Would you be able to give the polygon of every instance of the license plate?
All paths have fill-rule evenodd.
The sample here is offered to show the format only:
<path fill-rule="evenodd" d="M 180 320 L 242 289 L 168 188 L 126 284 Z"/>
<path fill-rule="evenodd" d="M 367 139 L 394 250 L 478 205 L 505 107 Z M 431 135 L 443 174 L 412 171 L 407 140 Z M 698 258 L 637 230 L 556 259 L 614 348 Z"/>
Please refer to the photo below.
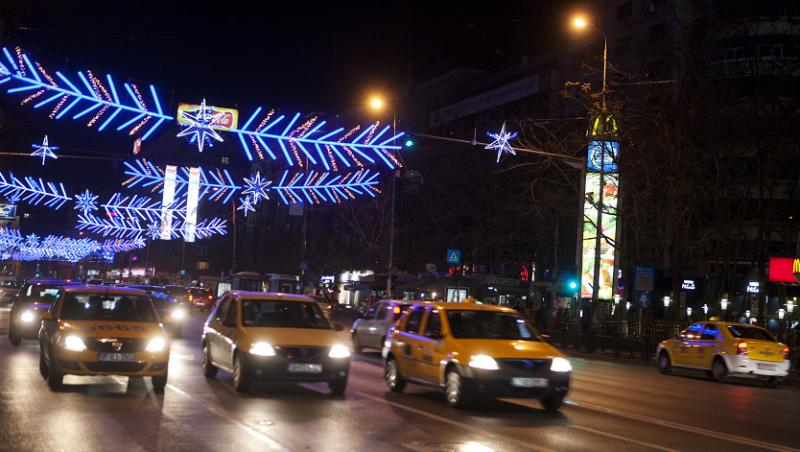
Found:
<path fill-rule="evenodd" d="M 290 363 L 288 366 L 288 371 L 294 373 L 322 373 L 322 364 L 297 363 Z"/>
<path fill-rule="evenodd" d="M 767 364 L 757 363 L 757 368 L 760 370 L 768 370 L 772 371 L 776 369 L 776 366 L 773 364 Z"/>
<path fill-rule="evenodd" d="M 98 353 L 98 361 L 124 362 L 135 361 L 134 354 L 130 353 Z"/>
<path fill-rule="evenodd" d="M 524 378 L 521 377 L 517 378 L 511 378 L 511 385 L 515 387 L 526 388 L 539 388 L 548 386 L 548 380 L 544 378 Z"/>

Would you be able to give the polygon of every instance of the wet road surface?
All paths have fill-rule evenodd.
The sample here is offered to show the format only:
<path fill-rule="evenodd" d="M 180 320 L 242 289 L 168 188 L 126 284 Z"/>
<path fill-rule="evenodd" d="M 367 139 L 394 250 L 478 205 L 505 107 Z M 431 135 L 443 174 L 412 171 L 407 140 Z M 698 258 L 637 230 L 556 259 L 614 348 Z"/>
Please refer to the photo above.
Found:
<path fill-rule="evenodd" d="M 409 384 L 404 394 L 389 393 L 383 381 L 379 352 L 355 355 L 345 397 L 331 397 L 325 384 L 279 385 L 256 384 L 251 394 L 242 395 L 233 391 L 230 374 L 221 371 L 216 379 L 203 378 L 199 340 L 204 314 L 194 313 L 180 338 L 173 341 L 168 386 L 163 396 L 154 393 L 148 379 L 66 376 L 64 390 L 52 393 L 38 373 L 38 346 L 33 340 L 13 348 L 7 339 L 8 308 L 0 308 L 0 451 L 158 451 L 257 451 L 280 450 L 333 451 L 493 451 L 532 450 L 553 451 L 576 450 L 800 450 L 800 389 L 789 387 L 769 389 L 750 382 L 719 384 L 701 375 L 663 376 L 651 367 L 630 363 L 573 358 L 573 381 L 568 400 L 558 415 L 545 412 L 536 400 L 505 400 L 487 403 L 469 411 L 446 408 L 438 391 Z"/>

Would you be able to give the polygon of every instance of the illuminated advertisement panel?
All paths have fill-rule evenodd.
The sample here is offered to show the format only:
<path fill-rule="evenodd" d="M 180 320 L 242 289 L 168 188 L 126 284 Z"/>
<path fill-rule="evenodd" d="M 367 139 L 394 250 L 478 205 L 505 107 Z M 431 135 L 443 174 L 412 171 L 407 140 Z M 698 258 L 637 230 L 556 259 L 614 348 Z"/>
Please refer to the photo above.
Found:
<path fill-rule="evenodd" d="M 213 115 L 213 121 L 210 127 L 217 130 L 229 130 L 238 128 L 238 109 L 208 106 L 207 110 L 209 114 Z M 184 112 L 195 114 L 199 113 L 200 105 L 181 103 L 178 106 L 178 111 L 176 116 L 179 124 L 188 126 L 193 124 L 188 120 L 182 116 Z"/>
<path fill-rule="evenodd" d="M 162 204 L 160 232 L 160 239 L 165 240 L 170 240 L 172 236 L 173 208 L 172 207 L 175 199 L 175 195 L 177 172 L 177 166 L 171 165 L 166 165 L 165 170 Z"/>
<path fill-rule="evenodd" d="M 597 232 L 597 225 L 599 218 L 598 206 L 600 202 L 601 186 L 601 177 L 603 182 L 602 193 L 602 229 L 599 258 L 600 262 L 598 289 L 598 299 L 611 301 L 613 294 L 614 277 L 616 269 L 615 260 L 617 227 L 618 182 L 619 178 L 617 173 L 605 173 L 593 172 L 591 170 L 612 169 L 616 170 L 616 158 L 619 151 L 618 142 L 606 142 L 606 153 L 602 152 L 602 143 L 598 146 L 590 146 L 585 183 L 583 214 L 584 213 L 581 248 L 582 253 L 581 266 L 581 298 L 592 298 Z M 613 154 L 612 162 L 605 161 Z"/>

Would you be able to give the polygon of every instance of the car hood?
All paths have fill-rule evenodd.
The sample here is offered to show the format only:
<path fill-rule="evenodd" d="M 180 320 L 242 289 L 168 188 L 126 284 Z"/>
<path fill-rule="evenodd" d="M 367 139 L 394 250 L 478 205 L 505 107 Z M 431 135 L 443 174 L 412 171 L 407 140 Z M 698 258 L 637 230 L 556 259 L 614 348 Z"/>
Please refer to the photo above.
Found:
<path fill-rule="evenodd" d="M 248 327 L 244 329 L 246 340 L 252 343 L 263 341 L 275 346 L 287 346 L 291 345 L 304 346 L 324 346 L 329 347 L 337 343 L 347 343 L 341 340 L 335 330 L 306 328 L 283 328 L 261 327 Z"/>
<path fill-rule="evenodd" d="M 485 354 L 499 359 L 508 358 L 546 359 L 556 357 L 563 357 L 564 355 L 553 346 L 545 342 L 539 341 L 507 340 L 469 339 L 467 340 L 459 340 L 460 347 L 465 355 Z"/>
<path fill-rule="evenodd" d="M 59 328 L 63 334 L 74 333 L 86 338 L 97 337 L 107 337 L 111 336 L 116 337 L 133 338 L 148 337 L 160 333 L 165 334 L 163 327 L 156 323 L 142 322 L 106 321 L 71 321 L 63 320 L 59 322 Z"/>

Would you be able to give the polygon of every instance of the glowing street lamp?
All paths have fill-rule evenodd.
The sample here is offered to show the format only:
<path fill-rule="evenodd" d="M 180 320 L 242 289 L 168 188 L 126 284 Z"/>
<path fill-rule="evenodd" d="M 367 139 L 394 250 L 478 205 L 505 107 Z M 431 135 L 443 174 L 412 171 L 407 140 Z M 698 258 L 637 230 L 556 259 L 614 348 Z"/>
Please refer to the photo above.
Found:
<path fill-rule="evenodd" d="M 602 104 L 604 112 L 606 108 L 606 89 L 607 85 L 606 81 L 607 67 L 607 38 L 605 32 L 595 26 L 583 15 L 577 15 L 572 18 L 571 27 L 577 31 L 582 32 L 588 28 L 591 28 L 600 33 L 603 37 L 604 42 L 603 57 L 603 66 L 602 89 L 601 96 L 602 94 Z"/>
<path fill-rule="evenodd" d="M 690 307 L 688 307 L 686 308 L 687 318 L 691 318 L 692 312 L 692 308 Z"/>
<path fill-rule="evenodd" d="M 671 303 L 671 297 L 669 296 L 665 296 L 663 299 L 663 303 L 665 308 L 669 308 L 669 307 Z"/>
<path fill-rule="evenodd" d="M 722 311 L 726 311 L 728 306 L 728 299 L 726 298 L 722 298 L 720 302 L 721 307 Z"/>
<path fill-rule="evenodd" d="M 782 308 L 781 307 L 778 311 L 778 316 L 780 320 L 783 320 L 785 316 L 786 311 Z"/>
<path fill-rule="evenodd" d="M 368 100 L 368 106 L 370 110 L 377 112 L 382 111 L 385 107 L 385 102 L 383 98 L 376 95 L 372 95 Z"/>
<path fill-rule="evenodd" d="M 750 310 L 746 310 L 745 313 L 745 317 L 749 319 L 751 315 L 751 311 Z"/>
<path fill-rule="evenodd" d="M 573 17 L 572 21 L 572 25 L 574 29 L 582 30 L 587 27 L 588 23 L 585 17 L 580 15 Z"/>
<path fill-rule="evenodd" d="M 787 309 L 786 307 L 787 312 L 791 315 L 793 313 L 794 309 L 795 306 L 797 302 L 796 297 L 795 297 L 791 300 L 787 301 Z"/>

